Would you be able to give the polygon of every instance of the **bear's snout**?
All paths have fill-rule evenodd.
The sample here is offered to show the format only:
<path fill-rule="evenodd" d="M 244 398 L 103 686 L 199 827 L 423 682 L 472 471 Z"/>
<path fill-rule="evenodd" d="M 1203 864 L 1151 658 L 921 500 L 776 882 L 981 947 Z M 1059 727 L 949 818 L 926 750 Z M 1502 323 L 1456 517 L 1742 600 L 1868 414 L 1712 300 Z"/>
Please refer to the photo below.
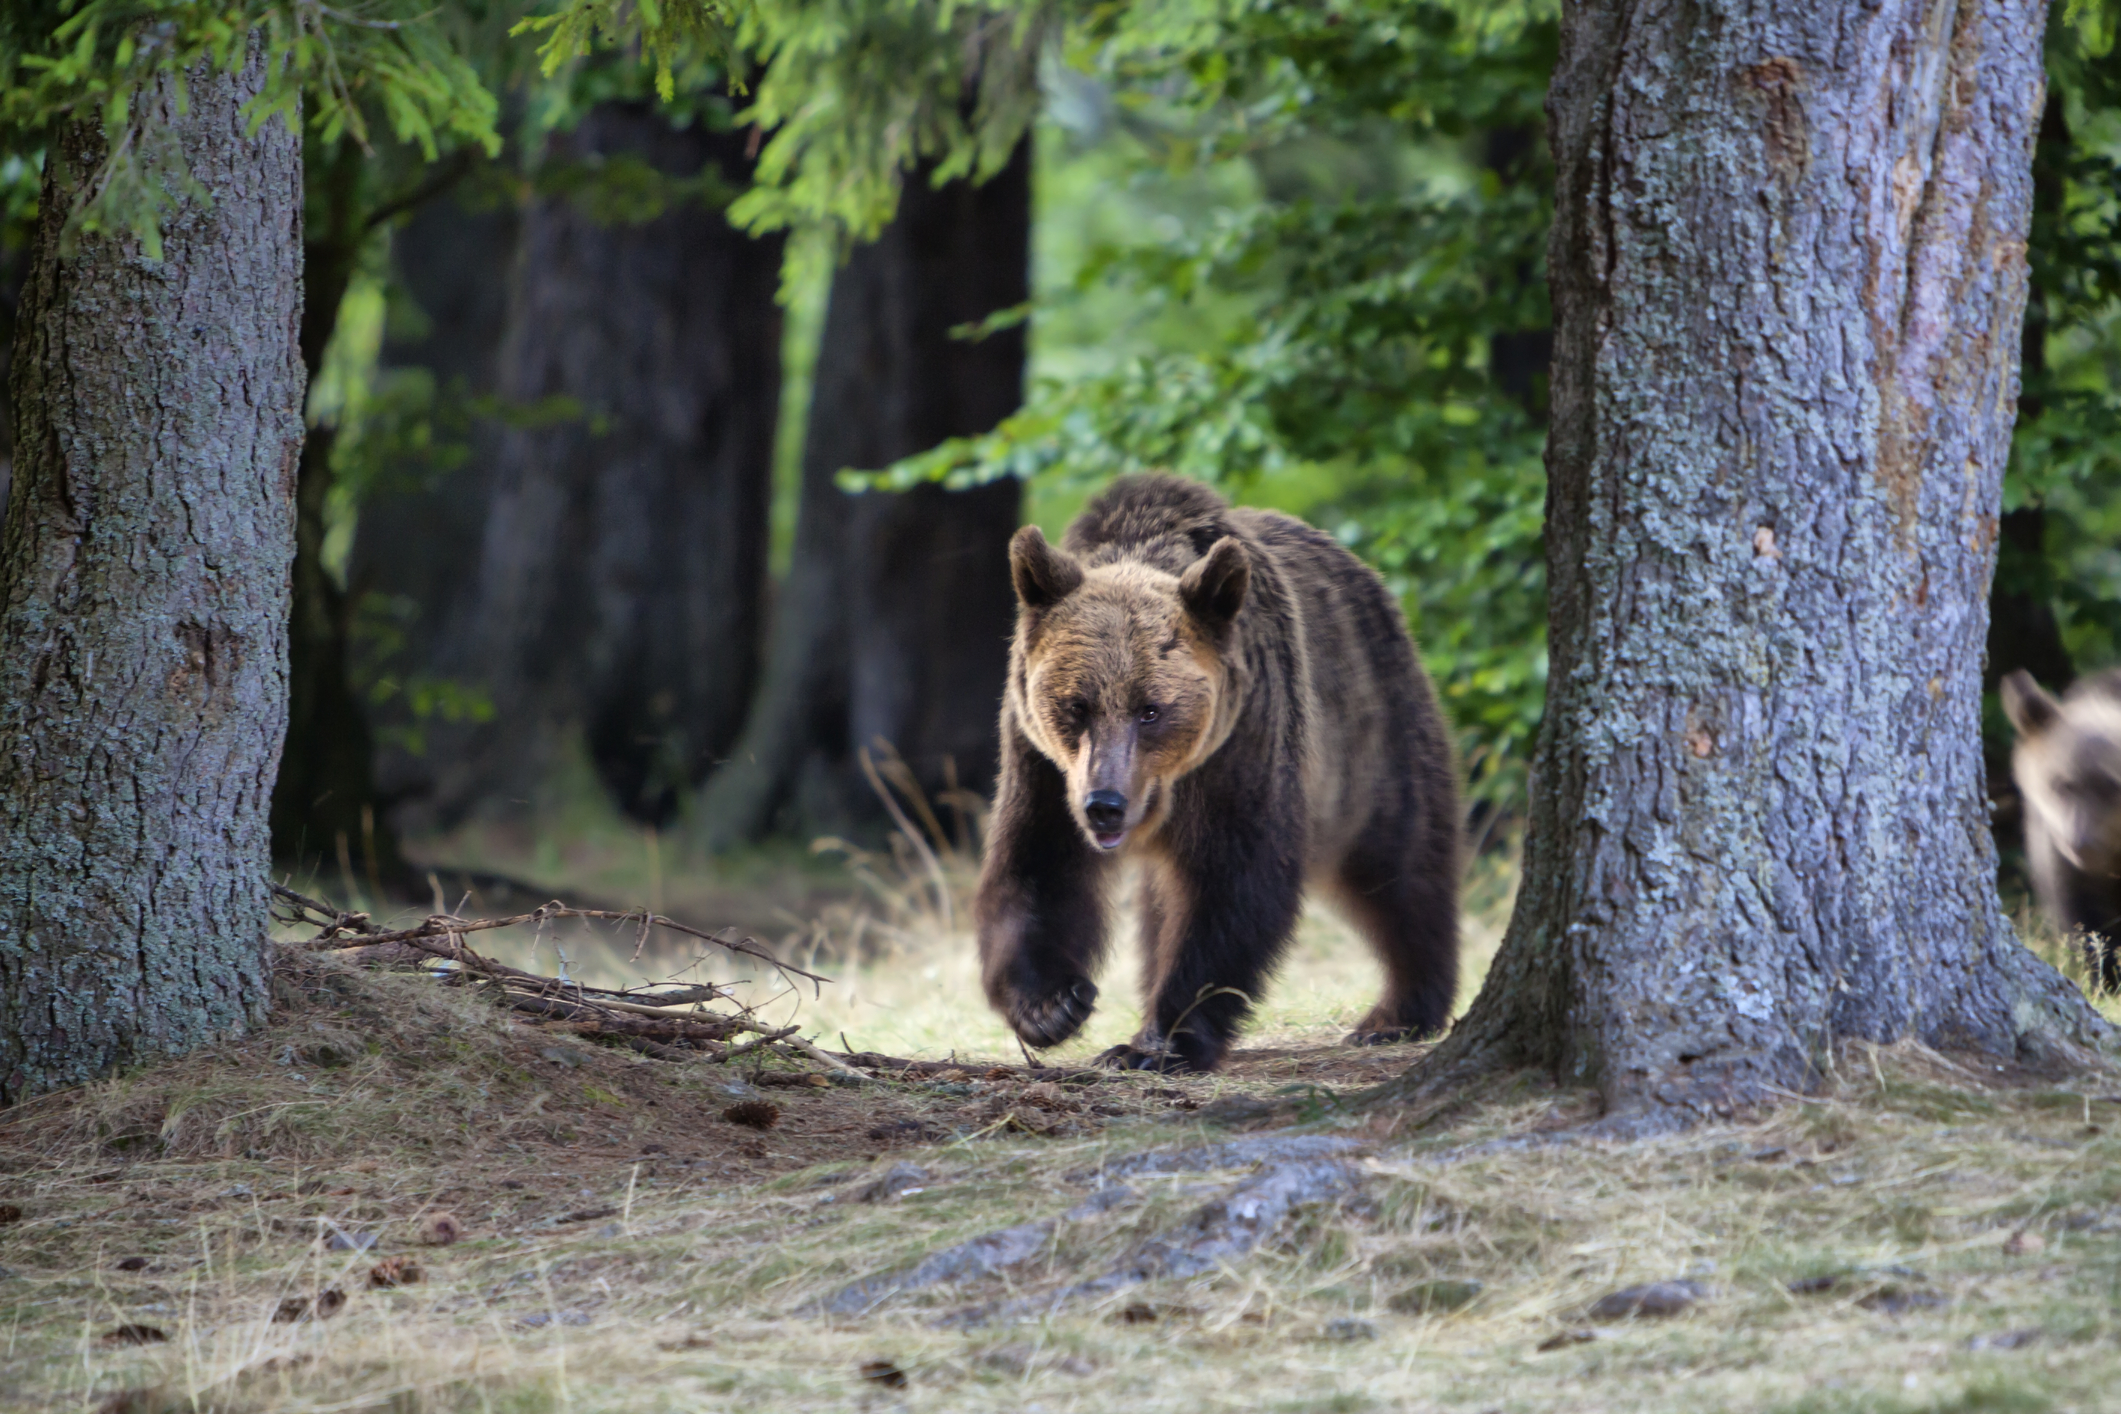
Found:
<path fill-rule="evenodd" d="M 1100 789 L 1089 792 L 1084 803 L 1084 816 L 1101 845 L 1107 848 L 1116 845 L 1126 826 L 1127 804 L 1126 797 L 1117 790 Z"/>

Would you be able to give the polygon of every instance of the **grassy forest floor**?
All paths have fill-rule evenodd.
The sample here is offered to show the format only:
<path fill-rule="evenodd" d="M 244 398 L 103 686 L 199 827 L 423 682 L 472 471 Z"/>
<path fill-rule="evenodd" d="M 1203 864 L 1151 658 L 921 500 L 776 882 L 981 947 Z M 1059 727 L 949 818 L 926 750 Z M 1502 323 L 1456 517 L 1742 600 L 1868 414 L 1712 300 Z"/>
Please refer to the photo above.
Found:
<path fill-rule="evenodd" d="M 458 988 L 286 951 L 271 1028 L 243 1042 L 0 1114 L 0 1407 L 56 1410 L 374 1410 L 1641 1411 L 2096 1411 L 2121 1403 L 2121 1078 L 1997 1073 L 1913 1049 L 1847 1051 L 1824 1089 L 1760 1120 L 1622 1147 L 1551 1141 L 1585 1112 L 1582 1096 L 1513 1080 L 1418 1128 L 1353 1099 L 1415 1058 L 1414 1049 L 1347 1050 L 1337 1040 L 1375 985 L 1358 946 L 1325 914 L 1308 918 L 1289 970 L 1230 1069 L 1213 1077 L 1034 1077 L 979 1002 L 964 934 L 909 873 L 857 860 L 869 882 L 826 898 L 789 938 L 841 981 L 794 1014 L 835 1046 L 957 1062 L 916 1082 L 832 1084 L 775 1062 L 662 1061 L 525 1025 Z M 516 940 L 496 952 L 550 968 L 558 942 L 578 975 L 626 972 L 628 953 L 586 936 Z M 1498 936 L 1508 879 L 1476 880 L 1473 985 Z M 1096 1033 L 1057 1058 L 1064 1067 L 1132 1027 L 1121 958 Z M 1654 1281 L 1676 1313 L 1634 1316 L 1603 1298 Z M 765 1130 L 723 1118 L 736 1105 L 778 1109 Z"/>

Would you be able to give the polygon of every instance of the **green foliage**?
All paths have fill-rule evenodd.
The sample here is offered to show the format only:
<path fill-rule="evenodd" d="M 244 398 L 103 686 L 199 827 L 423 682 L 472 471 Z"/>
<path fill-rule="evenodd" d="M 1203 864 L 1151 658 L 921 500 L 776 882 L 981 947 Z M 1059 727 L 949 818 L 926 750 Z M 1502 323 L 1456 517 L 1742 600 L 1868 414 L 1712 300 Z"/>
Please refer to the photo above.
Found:
<path fill-rule="evenodd" d="M 2005 486 L 2005 509 L 2035 504 L 2048 509 L 2044 555 L 2022 555 L 2006 544 L 1998 566 L 1999 583 L 2052 603 L 2079 671 L 2121 660 L 2121 460 L 2121 192 L 2121 52 L 2114 41 L 2121 26 L 2121 0 L 2079 0 L 2054 8 L 2046 46 L 2051 105 L 2040 143 L 2035 165 L 2038 197 L 2030 242 L 2031 284 L 2028 319 L 2039 338 L 2029 342 L 2021 411 Z"/>
<path fill-rule="evenodd" d="M 567 0 L 555 12 L 522 22 L 517 32 L 544 34 L 539 54 L 548 76 L 599 50 L 635 51 L 654 72 L 657 92 L 666 103 L 676 101 L 702 66 L 725 65 L 736 88 L 752 85 L 742 120 L 771 135 L 760 154 L 758 184 L 732 205 L 731 219 L 756 231 L 799 225 L 824 225 L 848 239 L 870 239 L 891 219 L 902 175 L 929 160 L 937 183 L 968 174 L 983 178 L 1001 169 L 1037 113 L 1039 57 L 1059 20 L 1051 4 L 967 3 L 961 0 Z"/>
<path fill-rule="evenodd" d="M 105 141 L 98 171 L 78 174 L 78 198 L 65 229 L 70 239 L 86 232 L 128 230 L 140 235 L 150 257 L 159 257 L 159 218 L 194 186 L 148 96 L 166 79 L 179 106 L 185 102 L 185 75 L 201 64 L 227 70 L 241 68 L 253 43 L 264 46 L 266 85 L 247 111 L 253 129 L 277 115 L 293 124 L 307 103 L 309 123 L 326 142 L 345 136 L 367 146 L 373 112 L 397 141 L 417 147 L 430 161 L 445 141 L 470 141 L 496 150 L 495 102 L 433 8 L 420 0 L 358 0 L 344 8 L 299 0 L 18 0 L 0 10 L 0 153 L 19 156 L 44 149 L 56 124 L 96 122 Z"/>
<path fill-rule="evenodd" d="M 702 62 L 728 59 L 734 14 L 732 8 L 709 0 L 566 0 L 555 12 L 523 19 L 512 32 L 518 35 L 543 34 L 538 57 L 548 77 L 599 49 L 636 51 L 652 70 L 654 90 L 665 103 L 677 100 L 680 71 L 694 68 Z"/>
<path fill-rule="evenodd" d="M 1300 510 L 1378 567 L 1398 594 L 1465 742 L 1477 795 L 1499 804 L 1517 793 L 1545 691 L 1540 386 L 1506 387 L 1494 365 L 1497 340 L 1534 336 L 1549 324 L 1543 276 L 1549 181 L 1537 135 L 1556 33 L 1547 7 L 1404 6 L 1378 2 L 1333 7 L 1152 5 L 1101 10 L 1069 37 L 1069 60 L 1100 83 L 1137 143 L 1145 176 L 1241 162 L 1258 173 L 1260 198 L 1167 233 L 1094 247 L 1075 275 L 1075 294 L 1119 286 L 1142 319 L 1214 330 L 1207 341 L 1137 353 L 1110 366 L 1040 383 L 1025 409 L 988 436 L 952 442 L 890 470 L 885 485 L 935 478 L 962 486 L 1006 475 L 1093 484 L 1152 465 L 1218 482 L 1240 497 Z"/>
<path fill-rule="evenodd" d="M 1058 20 L 1054 8 L 1044 3 L 1011 6 L 946 0 L 768 0 L 754 4 L 741 31 L 745 49 L 762 68 L 747 118 L 773 134 L 761 153 L 756 187 L 732 207 L 732 218 L 757 230 L 817 221 L 861 239 L 870 239 L 889 221 L 902 173 L 928 158 L 935 184 L 967 175 L 982 179 L 1002 169 L 1039 107 L 1036 64 Z"/>

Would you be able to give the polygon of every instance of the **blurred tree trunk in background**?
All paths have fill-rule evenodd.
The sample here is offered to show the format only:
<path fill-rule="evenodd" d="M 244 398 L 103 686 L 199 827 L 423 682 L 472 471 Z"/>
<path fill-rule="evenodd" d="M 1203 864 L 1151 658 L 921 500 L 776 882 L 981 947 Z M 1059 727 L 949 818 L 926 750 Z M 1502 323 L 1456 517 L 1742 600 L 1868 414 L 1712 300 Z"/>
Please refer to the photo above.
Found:
<path fill-rule="evenodd" d="M 256 40 L 240 75 L 192 69 L 182 101 L 170 76 L 141 94 L 135 112 L 168 132 L 207 202 L 185 195 L 164 215 L 162 258 L 149 259 L 132 236 L 86 235 L 62 262 L 59 235 L 81 182 L 104 158 L 100 122 L 66 125 L 53 135 L 12 368 L 17 458 L 12 512 L 0 541 L 0 1105 L 241 1032 L 266 1016 L 268 805 L 286 719 L 288 594 L 304 382 L 296 335 L 302 300 L 301 138 L 278 116 L 251 133 L 242 106 L 263 87 L 265 58 Z"/>
<path fill-rule="evenodd" d="M 336 428 L 324 423 L 310 428 L 303 444 L 296 494 L 296 551 L 292 574 L 288 728 L 270 811 L 273 858 L 296 868 L 338 855 L 361 859 L 370 878 L 395 878 L 402 868 L 388 823 L 377 818 L 369 727 L 349 680 L 349 598 L 323 563 Z M 337 326 L 338 313 L 371 228 L 363 195 L 367 154 L 349 137 L 341 137 L 325 155 L 314 142 L 305 167 L 309 211 L 304 234 L 304 291 L 299 347 L 309 385 L 314 385 Z"/>
<path fill-rule="evenodd" d="M 2040 112 L 2042 5 L 2021 0 L 1971 0 L 1957 7 L 1847 0 L 1805 8 L 1738 0 L 1705 12 L 1617 0 L 1568 3 L 1549 106 L 1557 181 L 1550 263 L 1556 326 L 1547 518 L 1552 674 L 1535 766 L 1524 875 L 1508 934 L 1475 1006 L 1400 1093 L 1448 1092 L 1477 1072 L 1525 1065 L 1600 1089 L 1612 1132 L 1642 1132 L 1741 1111 L 1814 1086 L 1840 1042 L 1905 1040 L 2007 1060 L 2054 1060 L 2110 1033 L 2075 988 L 2019 945 L 1999 907 L 1982 776 L 1979 724 L 1985 612 L 2016 386 L 2034 136 Z"/>
<path fill-rule="evenodd" d="M 486 803 L 533 799 L 580 735 L 602 782 L 629 815 L 661 824 L 735 738 L 756 676 L 779 386 L 781 237 L 754 239 L 728 225 L 720 206 L 743 183 L 745 134 L 674 127 L 645 104 L 609 103 L 553 139 L 545 170 L 573 192 L 538 197 L 524 213 L 497 382 L 508 424 L 498 434 L 473 583 L 444 635 L 445 664 L 491 698 L 490 722 L 430 732 L 435 817 L 445 824 Z M 681 182 L 719 171 L 712 191 L 690 186 L 653 216 L 627 208 L 626 162 Z"/>
<path fill-rule="evenodd" d="M 897 217 L 874 243 L 857 249 L 835 276 L 828 302 L 802 459 L 802 484 L 793 561 L 777 605 L 766 673 L 742 736 L 710 782 L 699 812 L 708 845 L 719 851 L 781 831 L 801 836 L 848 831 L 882 815 L 856 754 L 881 742 L 901 755 L 930 795 L 951 782 L 984 793 L 994 771 L 998 707 L 1015 611 L 1006 551 L 1020 514 L 1020 486 L 1013 478 L 955 493 L 930 484 L 904 493 L 843 494 L 833 480 L 841 469 L 875 470 L 952 438 L 987 431 L 1021 404 L 1026 336 L 1021 323 L 974 341 L 951 332 L 1028 301 L 1032 155 L 1027 141 L 991 181 L 932 186 L 925 166 L 907 175 Z"/>
<path fill-rule="evenodd" d="M 419 207 L 391 233 L 392 303 L 380 356 L 384 396 L 398 402 L 400 415 L 421 419 L 419 458 L 405 457 L 364 488 L 347 570 L 348 593 L 367 640 L 356 643 L 362 679 L 382 678 L 396 690 L 363 704 L 375 731 L 375 788 L 394 830 L 431 827 L 432 755 L 423 739 L 435 729 L 429 684 L 459 682 L 463 672 L 448 650 L 448 628 L 469 612 L 492 481 L 496 427 L 479 413 L 494 396 L 520 225 L 517 204 L 501 194 L 468 187 Z M 407 402 L 408 384 L 418 384 L 421 396 Z"/>

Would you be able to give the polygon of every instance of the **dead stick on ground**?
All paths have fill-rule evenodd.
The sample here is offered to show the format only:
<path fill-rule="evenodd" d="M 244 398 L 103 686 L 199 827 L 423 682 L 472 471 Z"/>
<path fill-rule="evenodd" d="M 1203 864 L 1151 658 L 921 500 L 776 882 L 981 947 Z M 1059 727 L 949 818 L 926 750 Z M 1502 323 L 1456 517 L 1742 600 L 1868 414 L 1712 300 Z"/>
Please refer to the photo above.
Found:
<path fill-rule="evenodd" d="M 465 919 L 448 915 L 432 915 L 414 928 L 385 932 L 366 931 L 361 934 L 364 945 L 402 942 L 425 948 L 439 956 L 467 960 L 476 958 L 483 967 L 500 969 L 501 965 L 482 958 L 460 941 L 464 934 L 566 918 L 640 923 L 644 927 L 661 927 L 767 964 L 785 977 L 791 975 L 820 984 L 829 979 L 777 959 L 750 938 L 732 939 L 643 910 L 576 909 L 554 901 L 527 913 L 492 919 Z M 275 883 L 271 888 L 277 896 L 330 918 L 332 931 L 303 945 L 312 949 L 337 940 L 333 934 L 340 928 L 368 922 L 367 915 L 344 914 Z M 450 947 L 429 947 L 426 940 L 447 937 Z M 506 972 L 527 978 L 537 975 L 506 968 Z"/>
<path fill-rule="evenodd" d="M 435 913 L 415 928 L 379 932 L 366 914 L 348 914 L 275 883 L 270 891 L 297 910 L 287 921 L 316 923 L 325 930 L 302 946 L 312 950 L 345 949 L 340 933 L 353 932 L 364 950 L 398 943 L 455 962 L 502 985 L 503 994 L 521 997 L 523 992 L 507 993 L 507 983 L 532 987 L 528 1000 L 610 1015 L 634 1015 L 676 1022 L 694 1020 L 758 1033 L 753 1041 L 726 1048 L 710 1043 L 722 1062 L 765 1047 L 785 1056 L 792 1052 L 864 1084 L 885 1083 L 849 1065 L 799 1036 L 794 1025 L 773 1032 L 751 1020 L 748 1006 L 736 1017 L 678 1011 L 669 1004 L 679 998 L 657 998 L 663 1005 L 643 1003 L 602 988 L 591 988 L 511 967 L 481 956 L 463 942 L 464 934 L 562 918 L 638 922 L 644 940 L 649 929 L 660 926 L 768 964 L 785 976 L 793 975 L 818 984 L 830 979 L 783 962 L 758 948 L 754 939 L 732 940 L 644 910 L 575 909 L 555 901 L 530 912 L 499 919 L 470 919 Z M 731 999 L 725 989 L 710 986 L 686 988 L 682 1000 Z M 629 1045 L 646 1039 L 628 1036 Z"/>
<path fill-rule="evenodd" d="M 725 1063 L 757 1049 L 768 1046 L 792 1036 L 799 1028 L 791 1026 L 777 1031 L 761 1033 L 751 1041 L 728 1047 L 718 1059 Z"/>
<path fill-rule="evenodd" d="M 874 1078 L 846 1064 L 800 1036 L 790 1035 L 781 1044 L 792 1048 L 835 1071 L 849 1075 L 864 1083 L 881 1083 Z"/>

